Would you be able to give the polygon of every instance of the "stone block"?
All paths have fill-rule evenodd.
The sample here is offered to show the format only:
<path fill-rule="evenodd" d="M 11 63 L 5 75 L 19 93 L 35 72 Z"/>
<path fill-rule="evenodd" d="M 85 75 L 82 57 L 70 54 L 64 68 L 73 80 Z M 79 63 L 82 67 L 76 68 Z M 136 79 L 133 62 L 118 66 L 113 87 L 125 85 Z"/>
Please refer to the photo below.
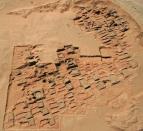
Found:
<path fill-rule="evenodd" d="M 38 63 L 37 62 L 36 67 L 40 68 L 44 68 L 47 64 L 48 63 Z"/>
<path fill-rule="evenodd" d="M 59 110 L 60 109 L 66 108 L 64 107 L 66 106 L 64 100 L 60 100 L 56 103 L 58 103 Z"/>
<path fill-rule="evenodd" d="M 66 78 L 65 80 L 64 78 L 64 83 L 67 84 L 71 83 L 70 79 Z"/>
<path fill-rule="evenodd" d="M 28 122 L 29 126 L 34 126 L 35 124 L 35 122 L 33 118 L 29 119 Z"/>
<path fill-rule="evenodd" d="M 132 60 L 133 61 L 129 61 L 129 63 L 130 67 L 134 69 L 138 67 L 138 63 L 137 62 Z"/>
<path fill-rule="evenodd" d="M 33 115 L 31 111 L 30 111 L 26 113 L 25 117 L 28 121 L 28 119 L 32 119 L 33 117 Z"/>
<path fill-rule="evenodd" d="M 41 111 L 43 115 L 44 116 L 48 114 L 49 114 L 49 110 L 47 108 L 43 108 Z"/>
<path fill-rule="evenodd" d="M 44 91 L 43 89 L 36 89 L 38 90 L 34 89 L 36 90 L 32 90 L 32 94 L 34 99 L 36 100 L 34 101 L 38 101 L 41 100 L 45 98 Z"/>
<path fill-rule="evenodd" d="M 73 98 L 74 96 L 72 92 L 70 92 L 65 96 L 68 98 Z"/>
<path fill-rule="evenodd" d="M 55 103 L 52 103 L 49 105 L 50 109 L 54 109 L 59 107 L 58 106 L 57 102 L 53 102 Z"/>
<path fill-rule="evenodd" d="M 9 122 L 14 120 L 14 113 L 12 112 L 8 112 L 10 113 L 7 113 L 5 118 L 5 122 Z"/>
<path fill-rule="evenodd" d="M 72 84 L 70 83 L 65 85 L 67 86 L 66 87 L 68 91 L 74 90 L 73 89 Z"/>
<path fill-rule="evenodd" d="M 94 81 L 98 81 L 100 78 L 100 77 L 96 72 L 93 77 Z"/>
<path fill-rule="evenodd" d="M 131 56 L 127 53 L 123 53 L 125 54 L 121 54 L 119 57 L 120 60 L 122 60 L 131 58 Z"/>
<path fill-rule="evenodd" d="M 56 90 L 54 89 L 49 89 L 49 94 L 52 95 L 56 94 Z"/>
<path fill-rule="evenodd" d="M 49 124 L 51 125 L 49 126 L 54 126 L 56 123 L 54 118 L 50 119 Z"/>
<path fill-rule="evenodd" d="M 119 75 L 117 75 L 111 74 L 109 78 L 110 78 L 111 84 L 114 85 L 119 83 L 121 79 Z"/>
<path fill-rule="evenodd" d="M 90 85 L 86 80 L 82 79 L 80 81 L 81 86 L 85 89 L 87 89 L 91 87 Z"/>
<path fill-rule="evenodd" d="M 44 105 L 43 101 L 37 101 L 37 104 L 38 108 L 43 108 L 44 106 Z"/>
<path fill-rule="evenodd" d="M 103 81 L 99 81 L 96 85 L 97 89 L 100 90 L 107 88 L 106 87 L 105 83 Z"/>
<path fill-rule="evenodd" d="M 28 66 L 32 66 L 37 65 L 35 64 L 39 61 L 36 59 L 31 59 L 27 61 L 27 64 Z"/>
<path fill-rule="evenodd" d="M 126 69 L 122 70 L 122 72 L 125 78 L 126 78 L 132 75 L 132 70 L 130 69 Z"/>
<path fill-rule="evenodd" d="M 62 48 L 58 48 L 56 52 L 61 52 L 65 50 L 64 47 L 60 47 Z"/>
<path fill-rule="evenodd" d="M 71 70 L 70 74 L 74 77 L 79 76 L 80 75 L 80 71 L 78 69 L 75 69 Z"/>

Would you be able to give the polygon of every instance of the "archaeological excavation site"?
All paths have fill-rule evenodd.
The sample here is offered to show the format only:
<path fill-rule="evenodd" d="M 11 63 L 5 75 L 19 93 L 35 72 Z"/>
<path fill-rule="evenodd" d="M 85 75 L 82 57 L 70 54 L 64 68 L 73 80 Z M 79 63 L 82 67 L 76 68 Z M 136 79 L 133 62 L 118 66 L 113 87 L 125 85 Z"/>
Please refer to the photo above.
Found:
<path fill-rule="evenodd" d="M 12 0 L 0 0 L 0 60 L 0 131 L 143 131 L 143 0 L 51 0 Z"/>

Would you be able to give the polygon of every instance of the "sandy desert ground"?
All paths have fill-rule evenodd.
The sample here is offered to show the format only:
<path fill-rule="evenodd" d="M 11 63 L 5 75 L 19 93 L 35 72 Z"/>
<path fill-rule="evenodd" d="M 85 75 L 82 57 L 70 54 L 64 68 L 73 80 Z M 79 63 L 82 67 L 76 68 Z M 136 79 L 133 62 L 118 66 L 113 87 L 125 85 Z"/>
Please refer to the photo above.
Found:
<path fill-rule="evenodd" d="M 27 131 L 33 131 L 37 130 L 44 131 L 129 131 L 143 131 L 143 125 L 143 64 L 142 60 L 143 54 L 143 0 L 22 0 L 0 0 L 0 131 L 16 130 Z M 30 91 L 34 93 L 39 92 L 44 95 L 39 99 L 35 99 L 33 103 L 28 101 L 31 94 L 25 94 Z M 50 104 L 49 99 L 53 99 L 57 105 L 59 101 L 64 101 L 63 110 L 58 106 L 50 108 Z M 16 106 L 25 101 L 28 103 L 27 111 Z M 49 76 L 54 78 L 56 85 L 50 85 L 51 83 L 47 83 Z M 59 93 L 61 89 L 59 86 L 64 80 L 64 86 L 67 90 L 63 89 L 64 95 Z M 37 79 L 36 75 L 44 70 L 45 75 Z M 73 62 L 75 65 L 67 70 L 68 62 Z M 23 119 L 16 118 L 25 112 Z M 42 108 L 37 106 L 40 102 L 44 103 Z M 30 108 L 31 117 L 27 119 L 29 110 Z M 53 108 L 59 107 L 57 111 L 53 113 Z M 45 108 L 49 110 L 48 114 L 44 114 Z M 50 94 L 50 89 L 54 89 L 55 93 Z M 33 78 L 32 73 L 36 70 L 37 73 Z M 38 115 L 35 116 L 34 110 L 38 111 Z M 65 53 L 66 60 L 61 57 Z M 76 71 L 76 75 L 72 75 L 72 71 Z M 48 66 L 57 66 L 53 69 Z M 57 74 L 50 74 L 49 71 L 56 73 Z M 50 114 L 50 118 L 45 116 Z M 95 73 L 99 75 L 98 79 Z M 41 63 L 45 65 L 41 67 Z M 46 120 L 46 123 L 41 123 Z M 26 85 L 28 81 L 30 84 Z M 67 96 L 72 94 L 74 96 Z M 69 54 L 66 52 L 71 51 Z M 25 118 L 27 118 L 25 123 Z"/>

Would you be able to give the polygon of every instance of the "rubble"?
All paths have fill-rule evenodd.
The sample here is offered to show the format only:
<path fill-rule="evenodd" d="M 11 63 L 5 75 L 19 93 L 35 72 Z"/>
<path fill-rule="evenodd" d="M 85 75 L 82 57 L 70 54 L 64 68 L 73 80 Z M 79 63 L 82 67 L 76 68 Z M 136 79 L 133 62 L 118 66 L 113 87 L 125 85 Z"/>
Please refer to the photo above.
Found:
<path fill-rule="evenodd" d="M 75 23 L 88 32 L 92 32 L 93 34 L 98 35 L 101 42 L 101 46 L 99 48 L 100 55 L 80 55 L 80 51 L 79 47 L 76 47 L 71 44 L 62 46 L 56 50 L 57 55 L 57 59 L 52 63 L 44 63 L 39 57 L 37 51 L 36 54 L 30 52 L 34 52 L 33 48 L 27 46 L 28 54 L 24 53 L 22 57 L 25 61 L 19 64 L 18 68 L 12 68 L 12 78 L 10 86 L 13 94 L 10 94 L 10 96 L 15 96 L 17 92 L 21 95 L 22 99 L 19 103 L 17 100 L 14 104 L 14 108 L 11 112 L 11 116 L 7 116 L 9 107 L 8 105 L 6 112 L 6 121 L 4 124 L 8 127 L 15 127 L 14 123 L 18 123 L 21 127 L 27 124 L 26 126 L 31 126 L 35 129 L 35 125 L 39 124 L 39 129 L 45 127 L 43 126 L 50 128 L 52 130 L 59 126 L 59 116 L 63 113 L 67 114 L 70 112 L 76 113 L 80 106 L 81 105 L 90 106 L 90 100 L 93 100 L 95 97 L 95 92 L 96 88 L 99 92 L 102 90 L 106 91 L 108 84 L 113 87 L 118 84 L 123 82 L 127 78 L 133 74 L 133 69 L 137 69 L 138 65 L 135 61 L 132 61 L 132 56 L 128 54 L 128 44 L 125 38 L 127 33 L 130 29 L 130 26 L 126 19 L 120 15 L 116 9 L 101 5 L 94 8 L 86 9 L 87 7 L 80 9 L 80 16 L 79 14 L 73 19 Z M 19 85 L 23 90 L 19 91 Z M 18 48 L 22 49 L 22 47 L 17 47 L 17 51 L 19 51 Z M 18 61 L 15 59 L 14 64 Z M 97 57 L 99 59 L 97 62 Z"/>
<path fill-rule="evenodd" d="M 91 99 L 95 97 L 94 89 L 98 89 L 100 91 L 104 89 L 105 90 L 108 85 L 112 86 L 116 85 L 120 83 L 125 79 L 132 75 L 132 70 L 137 68 L 137 63 L 132 60 L 130 55 L 124 51 L 122 47 L 124 43 L 113 48 L 116 50 L 113 50 L 110 46 L 108 47 L 102 45 L 99 49 L 101 55 L 97 56 L 95 55 L 91 56 L 81 55 L 78 47 L 74 47 L 71 45 L 64 46 L 57 50 L 57 61 L 54 63 L 43 63 L 40 61 L 29 64 L 32 66 L 27 66 L 20 69 L 15 69 L 12 75 L 16 78 L 12 80 L 11 86 L 13 86 L 13 82 L 17 81 L 16 82 L 22 89 L 22 93 L 24 90 L 23 97 L 24 101 L 15 103 L 14 109 L 14 114 L 12 118 L 9 118 L 9 122 L 5 123 L 8 127 L 13 127 L 15 121 L 22 126 L 26 125 L 27 126 L 33 126 L 37 123 L 38 119 L 36 119 L 35 115 L 40 116 L 40 126 L 46 125 L 52 128 L 57 124 L 56 120 L 57 119 L 53 118 L 61 113 L 65 113 L 69 111 L 69 110 L 73 111 L 77 110 L 79 105 L 84 103 L 86 105 L 87 101 L 93 100 Z M 99 34 L 100 34 L 103 39 L 103 45 L 107 40 L 106 46 L 109 41 L 117 37 L 115 33 L 108 33 L 107 31 L 101 30 Z M 28 71 L 33 72 L 29 75 L 28 73 L 21 72 L 23 68 Z M 96 56 L 97 57 L 101 58 L 99 65 L 95 60 Z M 109 58 L 111 58 L 115 61 L 111 61 L 105 62 L 107 61 L 103 60 Z M 115 66 L 117 65 L 112 63 L 114 62 L 120 62 L 118 68 Z M 27 60 L 33 61 L 33 56 Z M 117 72 L 120 74 L 114 73 L 108 73 L 111 72 Z M 59 57 L 62 53 L 63 57 Z M 111 42 L 107 45 L 111 45 Z M 19 76 L 20 80 L 18 78 Z"/>

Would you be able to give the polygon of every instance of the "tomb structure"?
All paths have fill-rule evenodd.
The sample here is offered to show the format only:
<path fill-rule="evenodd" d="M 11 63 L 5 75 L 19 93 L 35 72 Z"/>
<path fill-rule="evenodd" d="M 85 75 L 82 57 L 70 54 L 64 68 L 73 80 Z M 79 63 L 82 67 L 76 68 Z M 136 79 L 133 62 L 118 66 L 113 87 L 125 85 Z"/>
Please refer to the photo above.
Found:
<path fill-rule="evenodd" d="M 5 112 L 4 127 L 6 129 L 40 129 L 59 130 L 61 125 L 60 122 L 62 115 L 67 114 L 86 114 L 86 108 L 92 106 L 96 101 L 96 93 L 101 92 L 107 88 L 111 88 L 124 82 L 130 78 L 135 72 L 138 67 L 138 63 L 133 59 L 132 55 L 128 51 L 131 46 L 127 40 L 128 34 L 132 29 L 130 26 L 129 21 L 117 11 L 114 7 L 112 8 L 103 2 L 104 3 L 95 3 L 94 7 L 83 7 L 77 8 L 77 12 L 76 17 L 72 20 L 75 22 L 75 26 L 78 26 L 87 32 L 91 32 L 94 34 L 96 34 L 101 41 L 102 45 L 99 49 L 101 55 L 96 55 L 88 56 L 80 55 L 80 48 L 75 46 L 71 44 L 66 44 L 62 47 L 57 49 L 57 58 L 55 62 L 51 63 L 44 63 L 40 58 L 39 54 L 35 51 L 38 46 L 25 45 L 27 46 L 18 46 L 14 47 L 12 69 L 9 82 L 9 86 L 6 110 Z"/>

